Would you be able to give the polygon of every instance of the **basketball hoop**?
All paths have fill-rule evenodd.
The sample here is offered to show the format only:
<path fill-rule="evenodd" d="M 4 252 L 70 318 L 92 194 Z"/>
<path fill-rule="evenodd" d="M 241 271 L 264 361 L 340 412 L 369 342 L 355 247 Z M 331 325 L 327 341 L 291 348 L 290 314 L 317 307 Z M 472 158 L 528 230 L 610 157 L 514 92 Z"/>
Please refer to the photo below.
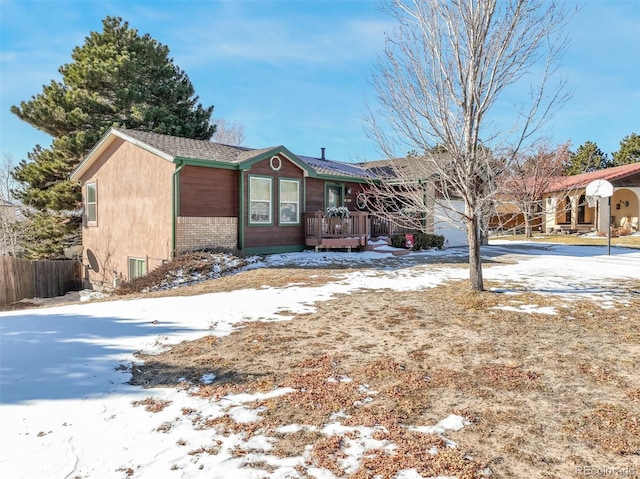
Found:
<path fill-rule="evenodd" d="M 608 216 L 607 239 L 608 254 L 610 255 L 611 245 L 611 198 L 613 195 L 613 186 L 610 182 L 600 179 L 591 182 L 586 186 L 585 195 L 589 206 L 594 206 L 599 203 L 600 198 L 608 198 Z"/>
<path fill-rule="evenodd" d="M 613 185 L 609 182 L 605 180 L 596 180 L 589 183 L 586 188 L 586 197 L 593 196 L 600 198 L 605 197 L 609 197 L 613 196 Z"/>

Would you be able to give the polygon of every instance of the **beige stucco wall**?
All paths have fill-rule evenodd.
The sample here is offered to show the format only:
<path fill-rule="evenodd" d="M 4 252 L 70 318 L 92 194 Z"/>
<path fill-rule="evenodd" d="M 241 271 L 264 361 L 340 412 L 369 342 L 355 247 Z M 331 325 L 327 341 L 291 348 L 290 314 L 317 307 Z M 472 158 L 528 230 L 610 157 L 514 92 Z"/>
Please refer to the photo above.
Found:
<path fill-rule="evenodd" d="M 88 225 L 85 214 L 83 220 L 84 264 L 91 265 L 87 270 L 88 278 L 95 287 L 112 287 L 116 278 L 128 279 L 128 261 L 130 257 L 145 259 L 148 272 L 171 259 L 172 221 L 172 177 L 175 167 L 173 163 L 118 138 L 106 149 L 81 179 L 84 194 L 87 183 L 96 183 L 97 193 L 97 225 Z"/>
<path fill-rule="evenodd" d="M 623 217 L 631 218 L 640 216 L 640 187 L 624 187 L 620 188 L 614 187 L 614 193 L 611 199 L 611 209 L 612 225 L 619 226 Z M 552 231 L 557 225 L 562 223 L 565 216 L 564 201 L 566 194 L 552 195 L 545 197 L 547 211 L 545 226 L 547 232 Z M 600 232 L 607 232 L 609 210 L 607 198 L 603 198 L 595 208 L 585 207 L 585 218 L 584 223 L 591 224 Z M 580 226 L 577 222 L 578 198 L 586 191 L 582 189 L 571 193 L 572 222 L 571 227 Z M 616 208 L 619 203 L 620 207 Z"/>
<path fill-rule="evenodd" d="M 626 217 L 629 218 L 640 217 L 640 187 L 628 187 L 624 188 L 616 188 L 611 199 L 611 211 L 612 221 L 615 226 L 620 226 L 622 218 Z"/>
<path fill-rule="evenodd" d="M 176 229 L 176 248 L 177 252 L 192 250 L 200 248 L 213 248 L 217 247 L 229 249 L 237 249 L 238 227 L 238 220 L 234 217 L 178 217 Z"/>

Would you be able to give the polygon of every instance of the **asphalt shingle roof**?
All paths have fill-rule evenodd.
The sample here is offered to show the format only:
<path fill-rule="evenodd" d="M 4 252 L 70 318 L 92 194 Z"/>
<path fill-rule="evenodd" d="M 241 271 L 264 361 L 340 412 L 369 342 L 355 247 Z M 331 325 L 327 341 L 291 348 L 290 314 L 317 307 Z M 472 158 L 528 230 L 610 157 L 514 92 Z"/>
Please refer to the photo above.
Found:
<path fill-rule="evenodd" d="M 314 168 L 319 174 L 330 175 L 348 176 L 362 178 L 374 178 L 375 176 L 369 171 L 355 164 L 349 164 L 315 157 L 303 156 L 298 155 L 299 158 Z"/>
<path fill-rule="evenodd" d="M 253 150 L 245 147 L 225 145 L 204 140 L 199 140 L 172 136 L 143 131 L 127 129 L 113 129 L 122 133 L 174 157 L 179 157 L 195 159 L 234 163 L 241 161 L 237 158 L 242 154 Z"/>
<path fill-rule="evenodd" d="M 269 151 L 283 147 L 277 146 L 259 149 L 237 146 L 226 145 L 203 140 L 190 139 L 136 130 L 113 128 L 118 132 L 148 145 L 170 156 L 202 160 L 231 163 L 237 164 L 249 160 Z M 345 163 L 307 156 L 295 155 L 301 160 L 313 168 L 320 175 L 343 176 L 359 178 L 373 178 L 375 174 L 357 165 Z"/>

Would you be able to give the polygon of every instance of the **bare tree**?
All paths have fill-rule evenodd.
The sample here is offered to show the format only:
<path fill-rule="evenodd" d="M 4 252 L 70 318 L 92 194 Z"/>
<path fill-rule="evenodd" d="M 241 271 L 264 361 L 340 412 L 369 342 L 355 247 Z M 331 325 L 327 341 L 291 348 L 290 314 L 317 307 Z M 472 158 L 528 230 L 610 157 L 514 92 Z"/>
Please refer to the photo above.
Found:
<path fill-rule="evenodd" d="M 433 172 L 426 169 L 429 165 L 416 152 L 411 152 L 405 158 L 373 162 L 362 164 L 375 174 L 375 180 L 371 180 L 365 191 L 367 207 L 376 217 L 396 226 L 398 231 L 409 230 L 417 230 L 423 232 L 429 232 L 433 225 L 434 197 L 435 191 L 434 184 L 429 180 Z"/>
<path fill-rule="evenodd" d="M 9 202 L 13 200 L 12 190 L 18 186 L 12 175 L 13 170 L 16 166 L 12 155 L 4 153 L 0 166 L 0 200 L 4 200 L 5 202 Z"/>
<path fill-rule="evenodd" d="M 528 238 L 532 236 L 532 226 L 535 220 L 539 220 L 547 214 L 543 202 L 543 195 L 560 177 L 564 175 L 571 158 L 570 143 L 566 142 L 554 148 L 544 143 L 538 145 L 537 150 L 533 155 L 517 154 L 513 159 L 498 180 L 499 192 L 496 198 L 497 213 L 494 217 L 505 223 L 515 223 L 518 227 L 524 221 L 525 234 Z"/>
<path fill-rule="evenodd" d="M 4 154 L 0 166 L 0 255 L 10 254 L 14 256 L 20 251 L 19 244 L 22 236 L 23 228 L 27 225 L 21 222 L 21 218 L 19 206 L 12 192 L 18 186 L 12 175 L 15 165 L 12 155 Z"/>
<path fill-rule="evenodd" d="M 244 126 L 236 122 L 229 122 L 222 118 L 213 121 L 216 125 L 216 129 L 212 137 L 212 141 L 219 143 L 236 146 L 244 146 L 245 137 Z"/>
<path fill-rule="evenodd" d="M 480 254 L 479 225 L 484 211 L 494 195 L 496 171 L 533 140 L 533 135 L 556 108 L 569 98 L 563 93 L 564 81 L 552 85 L 550 81 L 568 44 L 562 30 L 568 20 L 568 14 L 553 0 L 388 0 L 387 9 L 397 21 L 397 26 L 388 36 L 384 53 L 380 58 L 373 79 L 379 107 L 370 110 L 366 120 L 367 132 L 391 162 L 411 151 L 417 151 L 424 165 L 425 180 L 436 178 L 443 207 L 449 207 L 456 198 L 464 205 L 461 212 L 468 237 L 471 289 L 484 290 Z M 509 94 L 509 104 L 516 103 L 524 96 L 527 101 L 506 124 L 489 114 L 500 98 Z M 523 96 L 516 89 L 529 73 L 538 79 Z M 447 154 L 434 154 L 434 145 L 439 145 Z M 401 177 L 409 183 L 416 178 Z M 416 209 L 425 207 L 416 203 Z"/>

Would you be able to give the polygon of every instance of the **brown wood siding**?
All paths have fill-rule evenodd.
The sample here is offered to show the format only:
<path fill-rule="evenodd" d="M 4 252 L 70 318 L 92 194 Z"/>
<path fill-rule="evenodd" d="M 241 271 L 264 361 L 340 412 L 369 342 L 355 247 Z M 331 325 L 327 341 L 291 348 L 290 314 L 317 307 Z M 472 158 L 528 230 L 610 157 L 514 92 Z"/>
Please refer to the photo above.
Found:
<path fill-rule="evenodd" d="M 180 173 L 180 199 L 179 216 L 196 217 L 237 217 L 239 200 L 238 181 L 238 172 L 234 170 L 191 166 L 187 166 Z"/>
<path fill-rule="evenodd" d="M 326 207 L 325 202 L 325 197 L 326 185 L 344 186 L 345 197 L 344 200 L 344 206 L 353 211 L 357 210 L 356 203 L 357 196 L 364 188 L 362 184 L 351 182 L 340 182 L 311 178 L 307 178 L 306 212 L 310 213 L 318 211 L 324 211 Z"/>
<path fill-rule="evenodd" d="M 358 183 L 346 182 L 345 185 L 345 205 L 349 210 L 354 211 L 358 211 L 356 204 L 356 200 L 358 193 L 363 192 L 363 185 Z"/>
<path fill-rule="evenodd" d="M 291 162 L 283 156 L 279 155 L 281 162 L 281 168 L 277 171 L 272 170 L 270 166 L 270 159 L 263 160 L 253 165 L 248 172 L 250 174 L 268 176 L 288 178 L 303 178 L 303 171 L 298 166 Z"/>
<path fill-rule="evenodd" d="M 325 181 L 323 180 L 312 178 L 307 178 L 306 185 L 306 212 L 324 211 L 325 193 Z"/>
<path fill-rule="evenodd" d="M 287 246 L 300 245 L 304 245 L 304 227 L 302 223 L 300 226 L 251 226 L 245 229 L 245 248 L 255 248 Z"/>
<path fill-rule="evenodd" d="M 302 220 L 304 201 L 302 197 L 304 193 L 304 171 L 284 157 L 280 155 L 281 167 L 277 172 L 270 167 L 270 158 L 254 164 L 244 175 L 245 202 L 244 207 L 245 214 L 243 219 L 245 228 L 244 243 L 244 248 L 263 248 L 287 246 L 304 245 L 304 226 Z M 273 225 L 253 225 L 248 223 L 249 201 L 249 178 L 252 175 L 273 177 L 272 211 Z M 278 225 L 278 211 L 279 199 L 278 182 L 279 178 L 288 179 L 299 179 L 301 191 L 300 208 L 300 225 Z"/>

